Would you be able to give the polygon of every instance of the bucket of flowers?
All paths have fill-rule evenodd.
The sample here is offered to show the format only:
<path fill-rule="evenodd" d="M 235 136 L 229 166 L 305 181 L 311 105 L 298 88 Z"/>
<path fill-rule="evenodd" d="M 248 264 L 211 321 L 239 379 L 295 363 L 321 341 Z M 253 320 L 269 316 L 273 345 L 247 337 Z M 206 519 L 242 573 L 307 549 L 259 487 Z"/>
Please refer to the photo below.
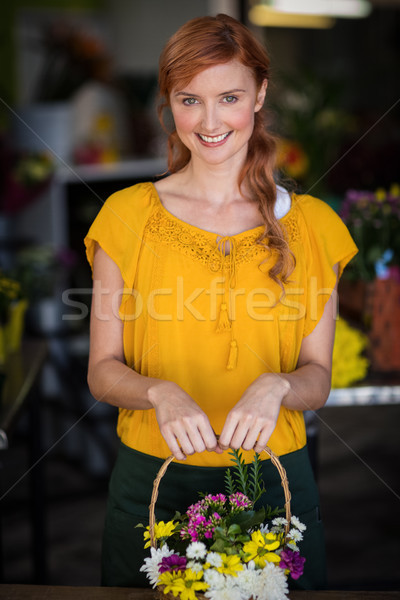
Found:
<path fill-rule="evenodd" d="M 145 547 L 150 547 L 151 556 L 146 558 L 140 571 L 145 572 L 150 584 L 159 591 L 159 598 L 187 600 L 205 599 L 218 600 L 282 600 L 288 597 L 288 576 L 297 579 L 302 575 L 305 558 L 300 555 L 298 544 L 303 538 L 303 533 L 306 528 L 296 517 L 291 515 L 289 487 L 286 472 L 275 454 L 267 446 L 263 451 L 269 455 L 280 476 L 285 498 L 284 509 L 262 506 L 259 510 L 254 506 L 266 490 L 261 478 L 261 456 L 256 453 L 252 464 L 246 465 L 239 450 L 232 450 L 233 469 L 227 468 L 225 476 L 226 493 L 200 495 L 200 500 L 189 507 L 184 514 L 176 513 L 172 522 L 155 521 L 155 508 L 160 482 L 174 456 L 167 458 L 156 477 L 151 498 L 149 525 L 144 533 Z M 286 516 L 277 516 L 284 512 Z"/>

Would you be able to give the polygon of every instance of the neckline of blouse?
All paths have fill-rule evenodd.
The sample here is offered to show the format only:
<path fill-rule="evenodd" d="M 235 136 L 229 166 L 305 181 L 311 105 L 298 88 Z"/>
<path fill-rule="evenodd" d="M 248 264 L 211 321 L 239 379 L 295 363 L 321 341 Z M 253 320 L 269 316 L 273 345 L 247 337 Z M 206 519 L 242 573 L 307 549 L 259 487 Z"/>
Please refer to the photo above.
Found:
<path fill-rule="evenodd" d="M 209 231 L 191 224 L 183 220 L 176 216 L 167 209 L 165 207 L 161 201 L 155 185 L 151 182 L 149 182 L 152 190 L 152 194 L 159 208 L 171 219 L 183 226 L 196 231 L 202 234 L 213 238 L 213 240 L 226 239 L 233 239 L 238 240 L 244 237 L 255 235 L 255 237 L 258 237 L 264 229 L 264 225 L 260 225 L 256 227 L 248 229 L 233 235 L 226 236 L 222 234 Z M 291 194 L 291 205 L 287 213 L 277 221 L 284 223 L 292 214 L 297 201 L 296 193 Z"/>

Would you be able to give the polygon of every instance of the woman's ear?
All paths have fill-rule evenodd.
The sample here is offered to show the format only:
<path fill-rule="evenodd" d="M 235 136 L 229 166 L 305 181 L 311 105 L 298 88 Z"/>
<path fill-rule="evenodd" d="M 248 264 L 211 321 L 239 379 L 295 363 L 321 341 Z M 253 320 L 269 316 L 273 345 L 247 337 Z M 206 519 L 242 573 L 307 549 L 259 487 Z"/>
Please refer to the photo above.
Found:
<path fill-rule="evenodd" d="M 264 103 L 267 88 L 268 84 L 268 80 L 264 79 L 257 93 L 256 100 L 255 108 L 254 111 L 257 112 L 261 109 Z"/>

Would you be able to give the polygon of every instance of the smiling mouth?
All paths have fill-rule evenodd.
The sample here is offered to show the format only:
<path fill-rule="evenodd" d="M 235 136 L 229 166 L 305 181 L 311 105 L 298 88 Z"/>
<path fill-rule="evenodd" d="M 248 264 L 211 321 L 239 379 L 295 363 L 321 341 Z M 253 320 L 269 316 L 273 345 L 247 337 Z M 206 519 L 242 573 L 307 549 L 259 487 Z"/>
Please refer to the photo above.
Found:
<path fill-rule="evenodd" d="M 197 134 L 199 138 L 203 141 L 207 143 L 217 143 L 221 142 L 227 138 L 230 134 L 232 132 L 228 132 L 217 136 L 206 136 L 199 133 Z"/>

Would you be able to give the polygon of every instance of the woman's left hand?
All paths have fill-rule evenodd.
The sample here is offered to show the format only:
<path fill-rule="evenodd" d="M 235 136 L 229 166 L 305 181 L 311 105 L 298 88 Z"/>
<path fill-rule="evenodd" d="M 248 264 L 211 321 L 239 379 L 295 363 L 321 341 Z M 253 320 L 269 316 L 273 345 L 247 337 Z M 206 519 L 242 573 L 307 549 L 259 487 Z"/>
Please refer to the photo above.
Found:
<path fill-rule="evenodd" d="M 253 449 L 259 453 L 264 449 L 275 427 L 282 401 L 290 389 L 290 383 L 279 374 L 271 373 L 265 373 L 259 377 L 248 387 L 239 401 L 228 414 L 226 421 L 219 439 L 219 447 L 225 451 L 229 448 L 249 450 Z"/>

